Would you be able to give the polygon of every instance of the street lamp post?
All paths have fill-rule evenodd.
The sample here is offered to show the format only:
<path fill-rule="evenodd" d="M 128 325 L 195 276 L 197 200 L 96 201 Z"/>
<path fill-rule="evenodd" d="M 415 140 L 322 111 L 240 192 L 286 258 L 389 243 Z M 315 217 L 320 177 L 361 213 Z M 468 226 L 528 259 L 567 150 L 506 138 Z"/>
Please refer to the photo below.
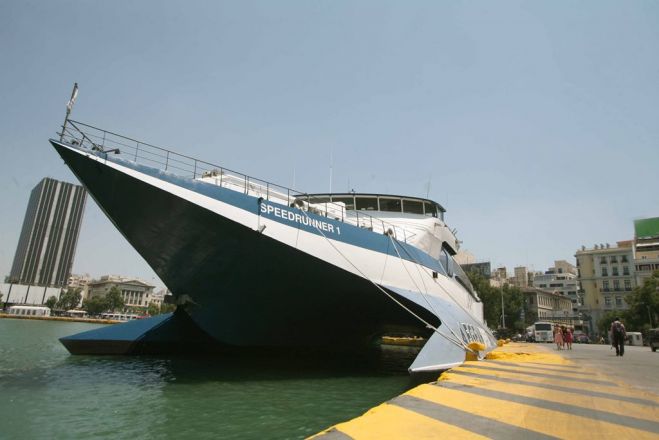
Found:
<path fill-rule="evenodd" d="M 647 307 L 648 315 L 651 329 L 652 328 L 654 327 L 653 322 L 652 316 L 651 312 L 650 307 L 647 303 L 646 305 L 646 309 Z"/>
<path fill-rule="evenodd" d="M 502 328 L 506 329 L 505 324 L 505 314 L 504 305 L 503 290 L 501 290 L 501 297 L 502 315 Z"/>

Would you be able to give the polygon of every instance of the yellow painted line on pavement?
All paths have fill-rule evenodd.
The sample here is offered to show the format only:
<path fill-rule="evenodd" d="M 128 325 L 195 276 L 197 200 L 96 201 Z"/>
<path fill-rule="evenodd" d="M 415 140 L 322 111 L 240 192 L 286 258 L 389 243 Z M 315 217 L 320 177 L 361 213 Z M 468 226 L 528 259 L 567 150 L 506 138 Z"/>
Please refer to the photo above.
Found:
<path fill-rule="evenodd" d="M 617 383 L 610 382 L 608 384 L 603 381 L 596 383 L 580 383 L 579 381 L 565 380 L 561 377 L 549 377 L 543 378 L 539 376 L 532 376 L 526 375 L 521 372 L 513 371 L 490 370 L 485 368 L 480 368 L 479 363 L 468 363 L 458 367 L 458 370 L 477 374 L 494 378 L 508 378 L 512 379 L 523 378 L 527 381 L 536 381 L 545 383 L 549 383 L 566 387 L 571 387 L 580 386 L 585 389 L 628 397 L 636 397 L 643 396 L 644 399 L 659 402 L 659 397 L 627 386 L 621 386 Z"/>
<path fill-rule="evenodd" d="M 513 384 L 492 378 L 487 378 L 468 376 L 449 371 L 442 374 L 442 379 L 455 384 L 459 384 L 491 390 L 509 393 L 531 398 L 538 397 L 544 400 L 561 404 L 566 404 L 584 407 L 615 414 L 624 414 L 651 421 L 659 421 L 659 405 L 648 405 L 618 400 L 612 393 L 610 398 L 589 395 L 579 384 L 573 385 L 573 392 L 553 390 L 531 385 Z"/>
<path fill-rule="evenodd" d="M 561 356 L 546 352 L 539 349 L 532 350 L 528 352 L 515 352 L 510 350 L 514 348 L 518 349 L 522 347 L 511 347 L 504 351 L 504 346 L 486 355 L 486 359 L 491 360 L 495 360 L 501 362 L 513 362 L 517 363 L 532 362 L 540 362 L 544 364 L 550 364 L 560 366 L 570 365 L 570 362 Z"/>
<path fill-rule="evenodd" d="M 437 439 L 437 433 L 441 432 L 446 438 L 461 439 L 488 439 L 482 436 L 434 419 L 421 415 L 398 406 L 385 403 L 370 410 L 362 416 L 347 422 L 338 424 L 333 428 L 357 440 L 365 440 L 372 439 L 376 440 L 419 439 Z M 323 433 L 321 433 L 314 437 L 322 437 Z"/>
<path fill-rule="evenodd" d="M 659 439 L 659 396 L 631 387 L 596 370 L 582 367 L 567 360 L 547 347 L 511 343 L 499 348 L 488 355 L 488 361 L 468 362 L 443 374 L 437 383 L 419 386 L 355 419 L 338 425 L 320 434 L 330 440 L 350 438 L 357 440 L 368 439 L 396 440 L 448 438 L 452 439 L 473 438 L 515 439 L 584 438 L 613 439 Z"/>
<path fill-rule="evenodd" d="M 607 378 L 597 377 L 593 374 L 587 377 L 573 375 L 568 371 L 553 371 L 541 370 L 534 368 L 529 368 L 522 365 L 518 367 L 512 366 L 505 366 L 490 362 L 481 362 L 475 363 L 466 363 L 456 368 L 476 368 L 488 371 L 500 373 L 511 373 L 526 377 L 532 377 L 541 379 L 562 381 L 571 382 L 579 382 L 583 384 L 597 384 L 605 386 L 618 386 L 618 384 Z"/>
<path fill-rule="evenodd" d="M 526 371 L 540 373 L 576 375 L 578 377 L 592 377 L 594 372 L 584 370 L 573 365 L 557 366 L 552 364 L 532 363 L 525 363 L 501 362 L 491 361 L 478 362 L 479 365 L 489 365 L 510 369 L 516 371 Z"/>
<path fill-rule="evenodd" d="M 453 408 L 471 412 L 476 417 L 483 417 L 539 432 L 547 432 L 554 436 L 561 438 L 615 438 L 656 439 L 658 434 L 615 424 L 602 420 L 596 420 L 571 414 L 493 398 L 481 396 L 463 391 L 458 388 L 450 388 L 432 385 L 422 385 L 405 394 L 426 400 L 443 404 L 449 403 Z"/>

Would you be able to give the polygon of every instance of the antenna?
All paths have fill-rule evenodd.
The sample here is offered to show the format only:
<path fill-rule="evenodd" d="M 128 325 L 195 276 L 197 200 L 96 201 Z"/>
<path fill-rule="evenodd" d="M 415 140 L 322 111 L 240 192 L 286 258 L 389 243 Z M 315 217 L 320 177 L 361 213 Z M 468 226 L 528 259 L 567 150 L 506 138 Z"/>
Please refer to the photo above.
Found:
<path fill-rule="evenodd" d="M 429 194 L 431 186 L 431 181 L 432 175 L 430 175 L 428 181 L 426 185 L 426 199 L 429 198 Z"/>
<path fill-rule="evenodd" d="M 332 193 L 332 187 L 333 167 L 333 157 L 332 150 L 330 150 L 330 154 L 329 175 L 329 192 Z"/>
<path fill-rule="evenodd" d="M 78 92 L 78 86 L 77 81 L 74 85 L 72 92 L 71 97 L 67 104 L 66 108 L 67 108 L 66 114 L 64 122 L 62 126 L 62 131 L 60 134 L 60 141 L 63 141 L 63 139 L 65 131 L 69 116 L 71 112 L 77 96 Z"/>

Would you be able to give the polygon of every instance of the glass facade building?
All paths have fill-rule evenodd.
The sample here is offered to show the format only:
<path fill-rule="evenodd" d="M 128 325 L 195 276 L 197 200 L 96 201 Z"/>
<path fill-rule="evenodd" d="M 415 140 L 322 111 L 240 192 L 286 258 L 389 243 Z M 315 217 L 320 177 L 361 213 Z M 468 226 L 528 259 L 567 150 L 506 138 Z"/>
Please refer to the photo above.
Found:
<path fill-rule="evenodd" d="M 9 279 L 9 282 L 30 285 L 66 287 L 71 271 L 86 200 L 86 192 L 83 187 L 49 178 L 44 178 L 35 187 L 31 193 Z"/>

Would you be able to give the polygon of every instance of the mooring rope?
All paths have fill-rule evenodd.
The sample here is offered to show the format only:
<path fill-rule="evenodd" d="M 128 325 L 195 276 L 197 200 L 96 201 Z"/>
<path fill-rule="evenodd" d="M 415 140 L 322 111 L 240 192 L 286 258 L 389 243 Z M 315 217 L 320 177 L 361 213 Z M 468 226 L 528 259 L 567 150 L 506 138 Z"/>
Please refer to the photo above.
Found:
<path fill-rule="evenodd" d="M 397 255 L 401 261 L 403 267 L 416 288 L 431 308 L 435 314 L 446 326 L 460 344 L 467 350 L 471 351 L 467 344 L 460 338 L 446 321 L 442 319 L 439 313 L 432 304 L 430 300 L 425 296 L 429 294 L 419 268 L 420 264 L 407 252 L 405 252 L 409 255 L 416 267 L 423 285 L 424 289 L 420 289 L 414 278 L 405 265 L 404 260 L 400 254 L 391 234 L 387 234 L 389 237 Z M 440 288 L 444 288 L 440 284 Z M 455 301 L 455 298 L 451 297 Z"/>
<path fill-rule="evenodd" d="M 464 307 L 450 292 L 450 291 L 443 286 L 439 283 L 437 283 L 440 288 L 460 307 L 463 311 L 469 315 L 472 313 Z M 428 276 L 432 278 L 432 274 L 425 270 L 427 268 L 418 262 L 413 255 L 402 246 L 401 246 L 405 252 L 409 257 L 417 266 L 417 270 L 420 271 L 419 266 L 423 267 L 423 272 Z"/>
<path fill-rule="evenodd" d="M 424 324 L 427 328 L 432 330 L 443 337 L 448 341 L 459 347 L 464 348 L 472 353 L 474 351 L 465 345 L 462 340 L 455 341 L 452 337 L 443 333 L 436 327 L 429 323 L 409 308 L 403 304 L 365 274 L 346 256 L 341 252 L 323 232 L 321 229 L 312 222 L 310 222 L 324 239 L 329 243 L 331 247 L 355 269 L 361 276 L 367 280 L 390 299 Z M 308 220 L 311 220 L 306 211 L 301 209 L 300 211 L 306 216 Z M 442 323 L 441 317 L 437 316 Z"/>

